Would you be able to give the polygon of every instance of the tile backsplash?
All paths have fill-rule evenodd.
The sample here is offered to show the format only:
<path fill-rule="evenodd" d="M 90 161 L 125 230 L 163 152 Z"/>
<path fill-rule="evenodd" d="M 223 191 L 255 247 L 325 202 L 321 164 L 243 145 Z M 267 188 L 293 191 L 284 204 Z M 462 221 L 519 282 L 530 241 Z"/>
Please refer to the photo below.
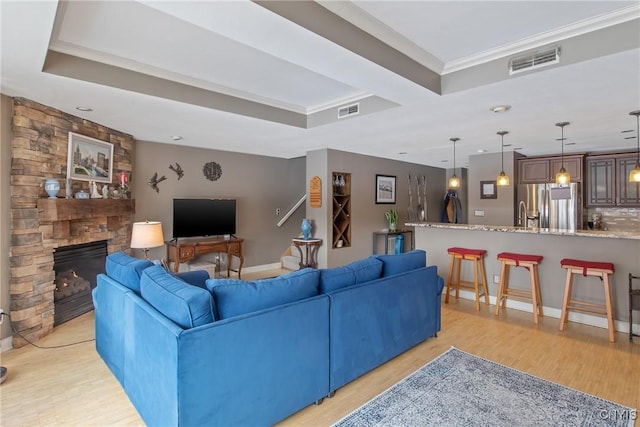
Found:
<path fill-rule="evenodd" d="M 586 216 L 589 220 L 592 214 L 598 213 L 602 215 L 602 218 L 604 229 L 614 231 L 636 232 L 640 232 L 640 208 L 590 208 L 586 210 Z"/>

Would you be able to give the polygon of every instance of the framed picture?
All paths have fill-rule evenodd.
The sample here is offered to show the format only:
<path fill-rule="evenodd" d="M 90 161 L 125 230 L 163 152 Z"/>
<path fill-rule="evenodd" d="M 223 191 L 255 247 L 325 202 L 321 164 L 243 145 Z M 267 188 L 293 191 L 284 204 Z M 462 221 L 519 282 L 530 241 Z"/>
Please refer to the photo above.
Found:
<path fill-rule="evenodd" d="M 480 181 L 480 191 L 481 199 L 497 199 L 496 181 Z"/>
<path fill-rule="evenodd" d="M 112 183 L 114 145 L 113 144 L 75 133 L 69 132 L 68 154 L 67 165 L 67 178 L 88 181 L 92 180 L 97 182 Z"/>
<path fill-rule="evenodd" d="M 375 192 L 375 204 L 396 204 L 396 176 L 380 175 L 376 175 Z"/>

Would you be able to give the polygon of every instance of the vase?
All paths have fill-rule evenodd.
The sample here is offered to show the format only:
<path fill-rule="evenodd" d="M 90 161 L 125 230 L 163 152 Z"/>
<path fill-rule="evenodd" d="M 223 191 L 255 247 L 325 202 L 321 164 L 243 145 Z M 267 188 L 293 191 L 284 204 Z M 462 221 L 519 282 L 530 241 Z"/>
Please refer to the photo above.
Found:
<path fill-rule="evenodd" d="M 301 229 L 304 239 L 309 239 L 310 237 L 311 230 L 312 226 L 310 220 L 306 218 L 302 221 Z"/>
<path fill-rule="evenodd" d="M 404 252 L 404 235 L 402 234 L 398 234 L 395 239 L 394 252 L 395 256 Z"/>
<path fill-rule="evenodd" d="M 49 196 L 49 198 L 57 198 L 57 195 L 60 189 L 60 184 L 58 180 L 56 179 L 47 179 L 45 182 L 44 188 L 47 193 Z"/>
<path fill-rule="evenodd" d="M 396 222 L 390 222 L 389 225 L 389 231 L 391 232 L 395 232 L 397 230 L 397 226 Z"/>

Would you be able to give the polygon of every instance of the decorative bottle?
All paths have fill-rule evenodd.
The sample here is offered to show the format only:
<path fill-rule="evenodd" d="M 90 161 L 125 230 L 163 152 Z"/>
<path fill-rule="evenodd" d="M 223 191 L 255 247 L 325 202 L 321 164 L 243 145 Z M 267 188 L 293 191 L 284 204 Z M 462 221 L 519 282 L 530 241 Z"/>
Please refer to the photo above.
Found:
<path fill-rule="evenodd" d="M 302 233 L 305 240 L 309 239 L 310 237 L 311 230 L 312 226 L 310 220 L 306 218 L 305 217 L 302 221 L 301 228 Z"/>

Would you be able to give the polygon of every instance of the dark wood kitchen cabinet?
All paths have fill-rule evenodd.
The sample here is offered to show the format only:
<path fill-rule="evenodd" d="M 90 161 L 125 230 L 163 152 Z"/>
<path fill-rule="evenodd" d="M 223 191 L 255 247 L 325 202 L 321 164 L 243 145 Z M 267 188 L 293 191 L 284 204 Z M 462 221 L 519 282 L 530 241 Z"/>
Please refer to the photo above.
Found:
<path fill-rule="evenodd" d="M 555 174 L 558 173 L 563 164 L 565 169 L 569 174 L 572 182 L 581 182 L 583 177 L 583 165 L 584 155 L 565 155 L 563 161 L 561 156 L 545 157 L 535 157 L 518 159 L 519 183 L 542 183 L 553 182 L 555 179 Z"/>
<path fill-rule="evenodd" d="M 640 207 L 640 184 L 628 182 L 628 174 L 635 166 L 637 159 L 637 153 L 629 153 L 627 154 L 612 154 L 587 156 L 586 161 L 587 194 L 585 199 L 587 207 Z"/>

